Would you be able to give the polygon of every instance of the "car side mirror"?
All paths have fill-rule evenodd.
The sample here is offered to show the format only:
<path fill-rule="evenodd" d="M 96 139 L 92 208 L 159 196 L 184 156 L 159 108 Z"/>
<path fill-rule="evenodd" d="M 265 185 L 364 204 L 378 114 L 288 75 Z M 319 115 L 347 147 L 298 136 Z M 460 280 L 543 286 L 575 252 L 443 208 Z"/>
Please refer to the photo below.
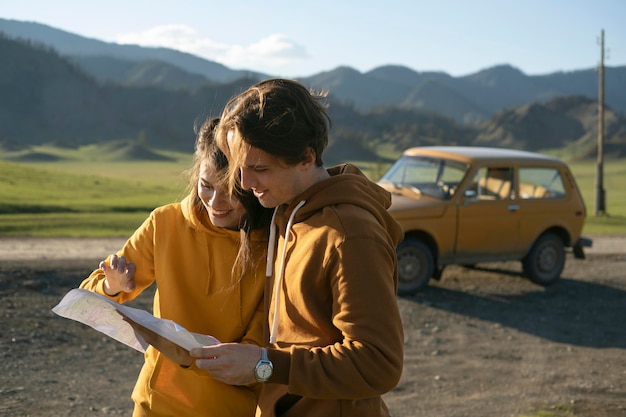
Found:
<path fill-rule="evenodd" d="M 464 194 L 465 197 L 471 199 L 475 199 L 477 198 L 477 194 L 476 190 L 469 189 L 465 191 Z"/>

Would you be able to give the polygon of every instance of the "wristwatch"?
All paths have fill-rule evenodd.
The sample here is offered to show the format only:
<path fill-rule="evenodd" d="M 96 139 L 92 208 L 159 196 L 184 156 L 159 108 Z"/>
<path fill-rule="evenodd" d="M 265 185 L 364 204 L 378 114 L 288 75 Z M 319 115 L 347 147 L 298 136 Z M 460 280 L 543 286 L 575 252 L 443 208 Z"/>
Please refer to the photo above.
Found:
<path fill-rule="evenodd" d="M 271 377 L 273 370 L 273 363 L 269 360 L 266 348 L 261 348 L 261 358 L 257 363 L 254 371 L 257 382 L 263 382 L 267 381 Z"/>

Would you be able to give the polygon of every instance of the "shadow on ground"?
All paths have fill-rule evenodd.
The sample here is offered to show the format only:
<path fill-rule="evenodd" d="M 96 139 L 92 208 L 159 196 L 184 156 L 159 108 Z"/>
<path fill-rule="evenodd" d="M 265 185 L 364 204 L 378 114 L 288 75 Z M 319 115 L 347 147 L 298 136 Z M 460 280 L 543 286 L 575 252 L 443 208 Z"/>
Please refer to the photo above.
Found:
<path fill-rule="evenodd" d="M 495 323 L 555 342 L 595 348 L 626 348 L 626 333 L 624 329 L 624 321 L 626 310 L 626 291 L 600 282 L 585 281 L 566 275 L 550 287 L 537 286 L 524 279 L 519 271 L 496 266 L 491 268 L 478 266 L 470 269 L 459 267 L 450 274 L 460 282 L 467 279 L 461 275 L 480 274 L 487 284 L 483 287 L 475 285 L 468 288 L 449 285 L 449 279 L 440 285 L 435 284 L 428 287 L 421 293 L 403 298 L 434 308 Z M 497 280 L 499 285 L 492 285 Z"/>

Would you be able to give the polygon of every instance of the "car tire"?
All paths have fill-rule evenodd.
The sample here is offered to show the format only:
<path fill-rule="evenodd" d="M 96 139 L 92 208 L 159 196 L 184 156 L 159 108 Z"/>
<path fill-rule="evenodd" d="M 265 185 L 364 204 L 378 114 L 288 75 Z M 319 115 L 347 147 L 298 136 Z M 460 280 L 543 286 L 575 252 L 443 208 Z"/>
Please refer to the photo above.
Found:
<path fill-rule="evenodd" d="M 398 260 L 398 273 L 399 277 L 398 292 L 399 295 L 410 295 L 425 287 L 433 274 L 434 268 L 434 259 L 430 247 L 420 240 L 415 238 L 406 238 L 397 246 L 396 253 Z"/>
<path fill-rule="evenodd" d="M 522 261 L 523 273 L 530 281 L 543 286 L 551 285 L 559 279 L 565 264 L 565 251 L 564 244 L 561 238 L 555 234 L 551 233 L 546 233 L 538 238 L 529 252 Z"/>

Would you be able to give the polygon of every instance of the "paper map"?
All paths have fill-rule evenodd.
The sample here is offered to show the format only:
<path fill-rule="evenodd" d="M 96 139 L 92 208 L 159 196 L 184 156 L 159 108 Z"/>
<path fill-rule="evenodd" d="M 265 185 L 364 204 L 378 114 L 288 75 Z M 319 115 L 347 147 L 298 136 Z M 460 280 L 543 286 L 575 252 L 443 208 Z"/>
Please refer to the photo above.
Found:
<path fill-rule="evenodd" d="M 188 351 L 193 348 L 220 343 L 215 337 L 190 332 L 171 320 L 163 319 L 155 317 L 147 311 L 119 304 L 99 294 L 83 289 L 72 289 L 64 297 L 52 310 L 57 315 L 83 323 L 108 336 L 128 346 L 144 353 L 149 344 L 144 337 L 137 332 L 130 323 L 124 320 L 125 317 Z"/>

